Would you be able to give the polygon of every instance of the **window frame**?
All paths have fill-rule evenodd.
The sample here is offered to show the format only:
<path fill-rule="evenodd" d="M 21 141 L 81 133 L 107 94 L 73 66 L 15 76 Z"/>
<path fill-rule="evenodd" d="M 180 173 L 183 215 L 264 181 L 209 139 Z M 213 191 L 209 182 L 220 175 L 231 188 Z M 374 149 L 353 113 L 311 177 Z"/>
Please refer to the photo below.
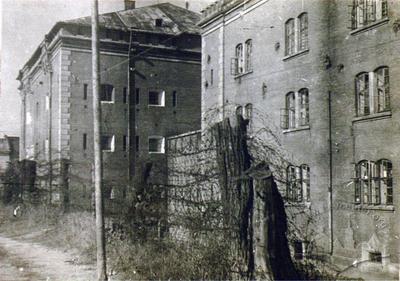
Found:
<path fill-rule="evenodd" d="M 163 90 L 150 89 L 148 92 L 148 106 L 151 107 L 165 107 L 165 91 Z M 151 103 L 149 102 L 151 101 L 150 94 L 152 93 L 156 93 L 160 96 L 156 99 L 158 99 L 158 103 L 157 104 Z"/>
<path fill-rule="evenodd" d="M 297 52 L 301 52 L 307 50 L 308 50 L 308 42 L 309 44 L 308 35 L 308 27 L 309 29 L 308 22 L 308 16 L 307 12 L 302 12 L 298 17 L 298 25 L 299 23 L 298 32 L 298 48 Z"/>
<path fill-rule="evenodd" d="M 296 53 L 295 40 L 295 19 L 293 18 L 289 18 L 285 23 L 285 56 L 289 56 L 294 54 Z"/>
<path fill-rule="evenodd" d="M 101 135 L 101 148 L 102 152 L 114 152 L 115 150 L 115 135 L 110 135 L 105 134 Z M 111 141 L 110 141 L 108 146 L 106 147 L 108 148 L 109 145 L 110 149 L 106 149 L 104 147 L 104 142 L 103 142 L 105 137 L 110 138 L 111 138 Z"/>
<path fill-rule="evenodd" d="M 351 29 L 354 30 L 362 29 L 373 25 L 378 22 L 387 18 L 388 16 L 388 0 L 353 0 L 353 2 L 350 6 L 351 11 L 350 12 Z"/>
<path fill-rule="evenodd" d="M 115 101 L 115 87 L 111 84 L 106 84 L 106 83 L 100 85 L 100 99 L 101 103 L 114 103 Z M 111 93 L 108 91 L 107 90 L 107 89 L 111 89 Z M 110 100 L 107 99 L 107 100 L 103 98 L 107 98 L 110 97 Z"/>
<path fill-rule="evenodd" d="M 390 110 L 390 78 L 389 67 L 385 66 L 381 66 L 374 70 L 374 81 L 375 85 L 374 89 L 375 93 L 374 100 L 374 111 L 377 113 L 388 111 Z M 383 79 L 379 79 L 380 77 L 381 75 Z M 383 72 L 382 74 L 378 73 L 382 71 Z M 382 108 L 381 106 L 382 103 L 384 104 Z M 382 98 L 383 102 L 381 103 Z"/>
<path fill-rule="evenodd" d="M 161 136 L 157 136 L 155 135 L 153 136 L 149 136 L 148 139 L 148 153 L 151 154 L 165 154 L 165 137 Z M 150 143 L 151 140 L 156 140 L 161 141 L 160 145 L 160 149 L 156 151 L 151 150 Z"/>

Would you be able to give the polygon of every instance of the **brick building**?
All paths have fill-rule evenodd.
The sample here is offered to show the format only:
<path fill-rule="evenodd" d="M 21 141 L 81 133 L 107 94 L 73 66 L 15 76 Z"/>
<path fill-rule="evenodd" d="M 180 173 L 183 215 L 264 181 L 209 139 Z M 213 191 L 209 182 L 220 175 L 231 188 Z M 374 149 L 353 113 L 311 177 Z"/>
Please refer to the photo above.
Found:
<path fill-rule="evenodd" d="M 296 218 L 298 240 L 291 246 L 297 257 L 309 256 L 310 241 L 315 245 L 313 253 L 329 257 L 339 266 L 353 265 L 363 271 L 380 271 L 388 278 L 398 274 L 400 223 L 396 223 L 400 197 L 397 191 L 400 180 L 399 146 L 400 100 L 397 94 L 400 90 L 399 41 L 400 2 L 387 0 L 327 1 L 227 0 L 214 3 L 203 11 L 203 18 L 199 25 L 202 29 L 202 130 L 226 118 L 233 119 L 238 114 L 250 120 L 250 137 L 266 130 L 265 143 L 276 138 L 285 161 L 275 165 L 267 158 L 276 177 L 281 180 L 279 188 L 287 203 L 287 213 L 303 211 L 313 217 L 312 232 L 305 235 L 304 223 L 301 218 Z"/>
<path fill-rule="evenodd" d="M 102 138 L 105 192 L 108 199 L 124 198 L 129 184 L 141 170 L 144 163 L 152 162 L 154 171 L 163 172 L 165 159 L 164 152 L 165 137 L 200 128 L 200 38 L 197 23 L 200 18 L 198 14 L 171 4 L 165 3 L 151 6 L 114 12 L 100 15 L 100 55 L 102 119 Z M 92 193 L 93 133 L 91 73 L 91 27 L 90 17 L 86 17 L 57 23 L 48 34 L 21 71 L 18 78 L 21 82 L 20 91 L 22 102 L 22 123 L 20 159 L 29 159 L 48 164 L 43 173 L 53 173 L 40 184 L 46 186 L 50 182 L 56 187 L 61 181 L 62 170 L 68 169 L 69 201 L 73 204 L 89 207 Z M 135 79 L 128 81 L 128 71 L 129 57 L 135 61 Z M 135 47 L 136 52 L 129 54 L 129 43 Z M 163 174 L 153 181 L 164 182 Z M 54 193 L 61 192 L 52 187 Z M 52 196 L 57 200 L 60 196 Z"/>

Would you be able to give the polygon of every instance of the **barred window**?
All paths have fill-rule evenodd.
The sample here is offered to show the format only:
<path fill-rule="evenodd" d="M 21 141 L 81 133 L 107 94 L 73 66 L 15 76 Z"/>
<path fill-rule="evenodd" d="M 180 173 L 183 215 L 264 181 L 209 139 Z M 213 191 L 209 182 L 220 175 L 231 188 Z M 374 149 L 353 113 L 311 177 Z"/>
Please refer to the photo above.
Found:
<path fill-rule="evenodd" d="M 309 123 L 309 96 L 308 89 L 304 88 L 299 91 L 300 107 L 300 125 L 303 126 L 308 125 Z"/>
<path fill-rule="evenodd" d="M 290 55 L 295 53 L 295 21 L 293 18 L 288 20 L 287 21 L 285 25 L 285 53 L 286 55 Z"/>
<path fill-rule="evenodd" d="M 299 21 L 299 45 L 298 50 L 301 51 L 308 49 L 308 17 L 307 13 L 303 13 L 298 17 Z"/>
<path fill-rule="evenodd" d="M 382 112 L 390 109 L 389 83 L 389 71 L 388 67 L 382 67 L 375 70 L 376 93 L 375 100 L 375 107 L 377 112 Z"/>
<path fill-rule="evenodd" d="M 370 113 L 369 96 L 369 74 L 364 72 L 365 73 L 361 73 L 356 76 L 356 82 L 357 114 L 359 116 L 367 115 Z"/>
<path fill-rule="evenodd" d="M 245 50 L 246 54 L 245 61 L 245 71 L 248 72 L 252 70 L 252 41 L 253 40 L 249 39 L 245 42 Z"/>
<path fill-rule="evenodd" d="M 296 110 L 295 103 L 295 96 L 294 92 L 291 92 L 286 95 L 286 101 L 287 119 L 287 128 L 290 129 L 294 128 L 296 127 L 295 116 L 296 112 L 294 111 Z"/>
<path fill-rule="evenodd" d="M 291 165 L 287 167 L 287 200 L 294 202 L 306 202 L 310 201 L 310 170 L 309 165 L 303 164 L 298 167 Z"/>
<path fill-rule="evenodd" d="M 363 160 L 358 163 L 355 168 L 355 203 L 360 204 L 372 204 L 377 205 L 381 204 L 388 205 L 393 205 L 393 192 L 392 169 L 392 164 L 390 160 L 382 159 L 376 162 L 367 160 Z"/>
<path fill-rule="evenodd" d="M 236 74 L 240 74 L 244 72 L 244 68 L 243 51 L 243 43 L 242 45 L 241 43 L 237 45 L 235 50 L 236 66 Z"/>
<path fill-rule="evenodd" d="M 388 16 L 388 4 L 387 0 L 354 0 L 350 7 L 351 29 L 361 28 L 384 18 Z"/>
<path fill-rule="evenodd" d="M 363 116 L 391 110 L 390 109 L 390 100 L 389 69 L 386 65 L 378 68 L 373 72 L 363 72 L 357 75 L 355 80 L 356 88 L 356 107 L 357 116 Z"/>

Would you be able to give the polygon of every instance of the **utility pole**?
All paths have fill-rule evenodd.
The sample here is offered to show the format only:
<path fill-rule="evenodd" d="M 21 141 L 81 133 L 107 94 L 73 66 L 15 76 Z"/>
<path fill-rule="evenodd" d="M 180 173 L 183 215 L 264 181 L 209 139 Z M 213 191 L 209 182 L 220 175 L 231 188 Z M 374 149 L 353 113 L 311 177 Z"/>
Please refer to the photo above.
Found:
<path fill-rule="evenodd" d="M 94 147 L 94 172 L 95 194 L 96 231 L 97 257 L 97 281 L 107 281 L 106 266 L 105 238 L 104 229 L 104 217 L 103 210 L 104 212 L 102 185 L 102 162 L 101 139 L 101 107 L 99 95 L 100 77 L 99 68 L 99 37 L 98 14 L 98 0 L 92 0 L 92 77 L 93 99 Z"/>
<path fill-rule="evenodd" d="M 130 41 L 128 55 L 129 60 L 128 67 L 128 100 L 129 104 L 128 109 L 129 122 L 128 129 L 129 144 L 128 157 L 128 170 L 129 180 L 131 184 L 135 173 L 136 147 L 136 119 L 135 115 L 136 105 L 136 86 L 135 75 L 136 71 L 135 67 L 135 56 L 137 53 L 137 46 L 138 44 L 135 31 L 130 30 Z"/>

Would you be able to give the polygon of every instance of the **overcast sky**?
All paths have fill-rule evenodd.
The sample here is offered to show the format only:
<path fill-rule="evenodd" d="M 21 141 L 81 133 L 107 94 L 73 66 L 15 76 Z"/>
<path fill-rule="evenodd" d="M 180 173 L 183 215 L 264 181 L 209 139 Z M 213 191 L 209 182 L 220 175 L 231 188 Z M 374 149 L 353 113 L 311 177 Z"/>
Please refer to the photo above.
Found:
<path fill-rule="evenodd" d="M 17 88 L 19 84 L 16 79 L 18 72 L 29 58 L 48 32 L 57 21 L 66 20 L 91 15 L 90 5 L 92 0 L 0 0 L 0 9 L 2 17 L 1 36 L 1 82 L 0 105 L 0 137 L 4 134 L 11 135 L 20 135 L 19 125 L 20 115 L 20 100 Z M 124 0 L 99 0 L 99 7 L 100 13 L 122 10 L 124 7 Z M 199 11 L 199 7 L 213 0 L 188 0 L 192 7 Z M 152 4 L 158 2 L 166 2 L 157 0 L 145 0 Z M 139 0 L 138 6 L 143 5 L 143 0 Z M 185 0 L 177 0 L 179 3 Z"/>

